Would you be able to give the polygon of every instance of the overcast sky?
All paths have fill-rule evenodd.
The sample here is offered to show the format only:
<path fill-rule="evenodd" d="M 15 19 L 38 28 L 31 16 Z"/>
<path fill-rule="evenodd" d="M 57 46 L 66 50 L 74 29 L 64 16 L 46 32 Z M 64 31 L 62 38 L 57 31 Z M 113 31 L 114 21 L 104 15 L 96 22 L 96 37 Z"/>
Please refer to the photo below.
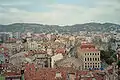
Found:
<path fill-rule="evenodd" d="M 53 24 L 63 25 L 78 24 L 92 22 L 103 22 L 101 23 L 108 22 L 120 24 L 120 0 L 0 0 L 0 24 L 4 24 L 19 23 L 24 23 L 22 22 L 28 23 Z"/>

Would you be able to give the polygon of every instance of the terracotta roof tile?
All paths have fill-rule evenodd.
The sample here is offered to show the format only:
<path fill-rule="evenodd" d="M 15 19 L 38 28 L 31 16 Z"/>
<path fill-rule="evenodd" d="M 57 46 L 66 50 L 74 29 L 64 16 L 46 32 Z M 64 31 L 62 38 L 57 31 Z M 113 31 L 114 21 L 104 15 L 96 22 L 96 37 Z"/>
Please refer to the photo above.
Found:
<path fill-rule="evenodd" d="M 56 78 L 56 73 L 59 72 L 61 73 L 62 79 L 62 80 L 66 80 L 67 76 L 67 73 L 69 72 L 72 73 L 70 72 L 75 73 L 76 73 L 76 80 L 78 80 L 78 75 L 84 75 L 84 76 L 88 74 L 90 71 L 77 71 L 70 68 L 62 68 L 64 67 L 56 68 L 38 68 L 36 72 L 36 70 L 34 64 L 26 64 L 25 69 L 26 69 L 25 74 L 25 79 L 28 80 L 58 80 L 60 79 Z M 93 80 L 91 79 L 96 78 L 96 80 L 104 80 L 101 76 L 97 75 L 94 71 L 92 74 L 93 74 L 93 77 L 84 77 L 84 80 Z M 32 71 L 31 69 L 32 67 Z"/>

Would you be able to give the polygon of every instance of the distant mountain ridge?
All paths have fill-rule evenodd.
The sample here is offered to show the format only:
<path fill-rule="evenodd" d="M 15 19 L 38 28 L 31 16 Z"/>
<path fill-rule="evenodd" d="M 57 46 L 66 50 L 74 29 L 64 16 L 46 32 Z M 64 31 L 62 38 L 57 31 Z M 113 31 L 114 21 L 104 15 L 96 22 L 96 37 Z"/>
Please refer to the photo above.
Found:
<path fill-rule="evenodd" d="M 36 24 L 37 23 L 13 23 L 15 24 L 4 25 L 0 25 L 0 32 L 23 32 L 27 30 L 35 32 L 39 33 L 37 32 L 44 32 L 49 33 L 53 32 L 66 33 L 72 33 L 82 31 L 98 31 L 107 32 L 112 31 L 116 30 L 114 31 L 119 31 L 120 33 L 119 29 L 120 31 L 120 26 L 119 24 L 109 23 L 89 23 L 81 24 L 69 25 L 65 26 L 53 25 Z"/>

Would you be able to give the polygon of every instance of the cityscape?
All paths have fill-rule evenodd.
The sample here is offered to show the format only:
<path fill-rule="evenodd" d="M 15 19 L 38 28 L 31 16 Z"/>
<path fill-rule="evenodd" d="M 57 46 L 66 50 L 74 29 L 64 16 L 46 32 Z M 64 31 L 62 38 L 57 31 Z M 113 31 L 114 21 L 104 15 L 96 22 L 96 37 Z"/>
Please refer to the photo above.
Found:
<path fill-rule="evenodd" d="M 8 1 L 0 0 L 0 80 L 120 80 L 120 22 L 119 15 L 120 11 L 119 0 L 112 1 L 106 0 L 97 1 L 91 0 L 91 3 L 87 0 L 83 1 L 83 0 L 80 1 L 76 0 L 75 1 L 71 0 L 60 0 L 62 1 L 56 0 L 37 0 L 33 1 L 23 0 L 18 0 L 18 2 L 14 0 Z M 51 15 L 51 8 L 53 9 L 55 8 L 55 14 L 53 10 Z M 106 10 L 109 9 L 107 14 L 106 11 L 102 12 L 102 9 Z M 78 5 L 82 5 L 79 8 Z M 93 15 L 88 18 L 91 14 Z M 99 2 L 99 7 L 97 6 Z M 79 15 L 77 12 L 80 12 Z M 64 6 L 67 5 L 67 7 Z M 118 16 L 115 15 L 118 14 Z"/>

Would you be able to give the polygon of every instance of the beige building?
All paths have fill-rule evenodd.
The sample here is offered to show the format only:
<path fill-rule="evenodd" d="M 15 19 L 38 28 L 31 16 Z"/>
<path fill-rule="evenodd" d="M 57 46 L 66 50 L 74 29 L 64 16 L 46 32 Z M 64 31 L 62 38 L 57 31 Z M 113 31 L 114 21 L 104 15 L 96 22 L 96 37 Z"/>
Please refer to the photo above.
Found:
<path fill-rule="evenodd" d="M 61 60 L 62 58 L 63 60 L 63 55 L 61 54 L 57 54 L 51 57 L 51 66 L 53 69 L 56 62 L 57 61 Z"/>
<path fill-rule="evenodd" d="M 87 69 L 92 68 L 93 69 L 97 69 L 101 67 L 100 53 L 101 52 L 97 49 L 96 48 L 93 44 L 89 43 L 81 43 L 81 46 L 77 48 L 79 49 L 77 49 L 78 51 L 77 55 L 79 59 L 80 58 L 83 62 L 84 63 L 83 66 L 84 66 L 83 69 Z"/>

